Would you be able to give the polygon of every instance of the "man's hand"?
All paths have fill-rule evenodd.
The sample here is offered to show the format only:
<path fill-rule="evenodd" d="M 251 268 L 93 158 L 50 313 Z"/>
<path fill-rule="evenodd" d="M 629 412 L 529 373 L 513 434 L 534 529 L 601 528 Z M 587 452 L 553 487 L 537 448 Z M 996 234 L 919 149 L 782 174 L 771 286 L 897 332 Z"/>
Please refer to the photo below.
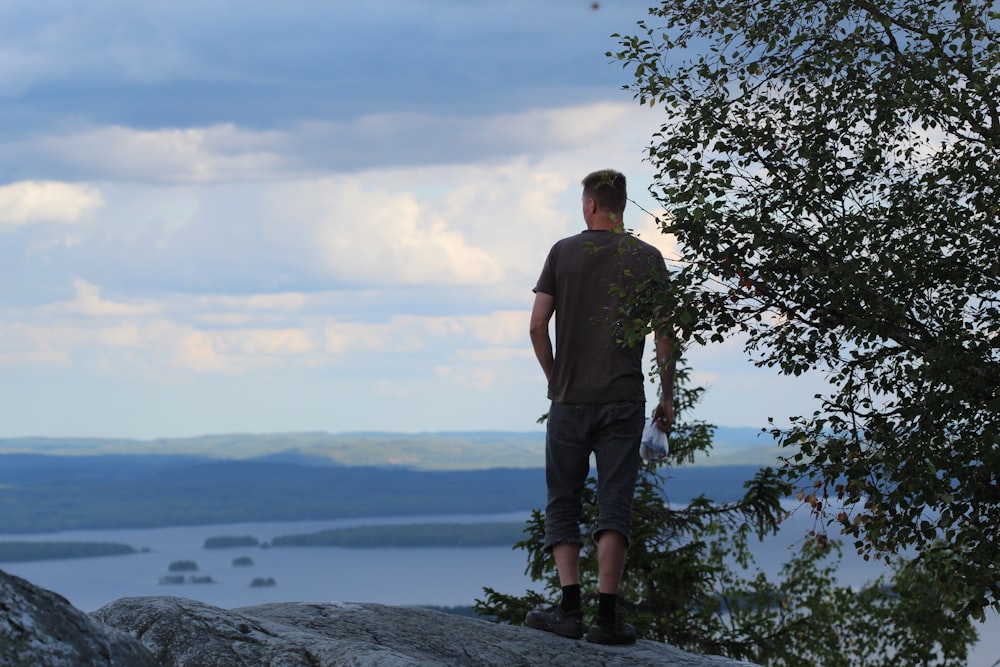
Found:
<path fill-rule="evenodd" d="M 653 416 L 654 422 L 659 430 L 665 433 L 669 433 L 673 427 L 675 419 L 674 415 L 673 396 L 668 397 L 664 396 L 654 410 Z"/>

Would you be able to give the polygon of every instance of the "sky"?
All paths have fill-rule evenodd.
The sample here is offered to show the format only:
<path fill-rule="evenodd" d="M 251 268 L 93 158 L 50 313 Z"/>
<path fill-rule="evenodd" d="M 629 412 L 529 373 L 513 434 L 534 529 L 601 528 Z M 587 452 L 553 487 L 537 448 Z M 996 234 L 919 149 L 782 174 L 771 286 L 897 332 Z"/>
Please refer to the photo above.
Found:
<path fill-rule="evenodd" d="M 578 183 L 590 171 L 611 166 L 627 174 L 634 203 L 626 212 L 626 225 L 672 258 L 674 241 L 658 232 L 653 215 L 661 210 L 647 193 L 655 171 L 642 160 L 663 111 L 640 105 L 623 88 L 631 73 L 605 55 L 619 46 L 612 33 L 635 33 L 649 1 L 425 0 L 320 1 L 0 0 L 0 436 L 160 438 L 209 434 L 309 431 L 532 431 L 547 408 L 545 382 L 526 335 L 533 287 L 551 244 L 582 229 Z M 738 340 L 688 351 L 694 380 L 709 390 L 693 417 L 724 426 L 761 426 L 812 411 L 815 379 L 789 380 L 750 365 Z"/>

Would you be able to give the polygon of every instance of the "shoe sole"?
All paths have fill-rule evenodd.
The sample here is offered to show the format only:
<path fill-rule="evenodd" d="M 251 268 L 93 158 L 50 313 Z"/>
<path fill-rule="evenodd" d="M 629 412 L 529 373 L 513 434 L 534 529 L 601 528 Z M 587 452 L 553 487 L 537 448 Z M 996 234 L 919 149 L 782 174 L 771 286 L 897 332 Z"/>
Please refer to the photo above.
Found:
<path fill-rule="evenodd" d="M 554 629 L 550 631 L 559 636 L 570 639 L 578 640 L 584 637 L 585 632 L 583 630 L 577 631 L 578 630 L 573 630 L 569 632 L 562 632 L 558 630 Z"/>
<path fill-rule="evenodd" d="M 586 631 L 582 624 L 572 626 L 562 627 L 542 622 L 533 624 L 526 619 L 525 626 L 533 629 L 552 633 L 565 638 L 576 639 L 580 639 L 584 637 Z"/>
<path fill-rule="evenodd" d="M 625 640 L 620 639 L 614 635 L 609 634 L 603 630 L 594 631 L 594 628 L 586 634 L 586 640 L 590 643 L 612 646 L 622 646 L 635 644 L 637 638 L 633 637 Z"/>
<path fill-rule="evenodd" d="M 573 628 L 574 629 L 563 629 L 555 627 L 526 624 L 526 627 L 541 631 L 552 633 L 565 638 L 574 639 L 579 639 L 583 638 L 586 630 Z"/>
<path fill-rule="evenodd" d="M 593 638 L 588 635 L 586 638 L 587 642 L 599 645 L 612 646 L 622 646 L 633 645 L 637 642 L 635 639 L 624 641 L 617 640 L 605 641 L 603 639 Z"/>

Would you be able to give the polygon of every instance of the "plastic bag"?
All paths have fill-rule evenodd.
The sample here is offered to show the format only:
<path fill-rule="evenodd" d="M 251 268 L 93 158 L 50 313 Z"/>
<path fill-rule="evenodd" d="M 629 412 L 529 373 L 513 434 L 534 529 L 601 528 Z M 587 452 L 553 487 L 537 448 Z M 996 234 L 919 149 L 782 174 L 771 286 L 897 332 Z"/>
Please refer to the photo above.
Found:
<path fill-rule="evenodd" d="M 668 437 L 666 433 L 662 431 L 657 427 L 653 418 L 648 418 L 644 428 L 640 444 L 640 454 L 642 458 L 647 464 L 665 458 L 668 452 L 669 446 Z"/>

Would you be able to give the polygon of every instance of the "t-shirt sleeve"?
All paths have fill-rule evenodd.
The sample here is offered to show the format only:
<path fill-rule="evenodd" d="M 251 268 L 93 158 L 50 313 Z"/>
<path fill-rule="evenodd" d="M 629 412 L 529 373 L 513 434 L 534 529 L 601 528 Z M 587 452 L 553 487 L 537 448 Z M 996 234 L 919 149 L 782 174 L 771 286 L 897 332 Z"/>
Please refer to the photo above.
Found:
<path fill-rule="evenodd" d="M 550 251 L 543 266 L 541 273 L 535 286 L 532 291 L 536 293 L 540 292 L 554 296 L 556 293 L 555 274 L 554 266 L 556 251 L 554 246 Z"/>

